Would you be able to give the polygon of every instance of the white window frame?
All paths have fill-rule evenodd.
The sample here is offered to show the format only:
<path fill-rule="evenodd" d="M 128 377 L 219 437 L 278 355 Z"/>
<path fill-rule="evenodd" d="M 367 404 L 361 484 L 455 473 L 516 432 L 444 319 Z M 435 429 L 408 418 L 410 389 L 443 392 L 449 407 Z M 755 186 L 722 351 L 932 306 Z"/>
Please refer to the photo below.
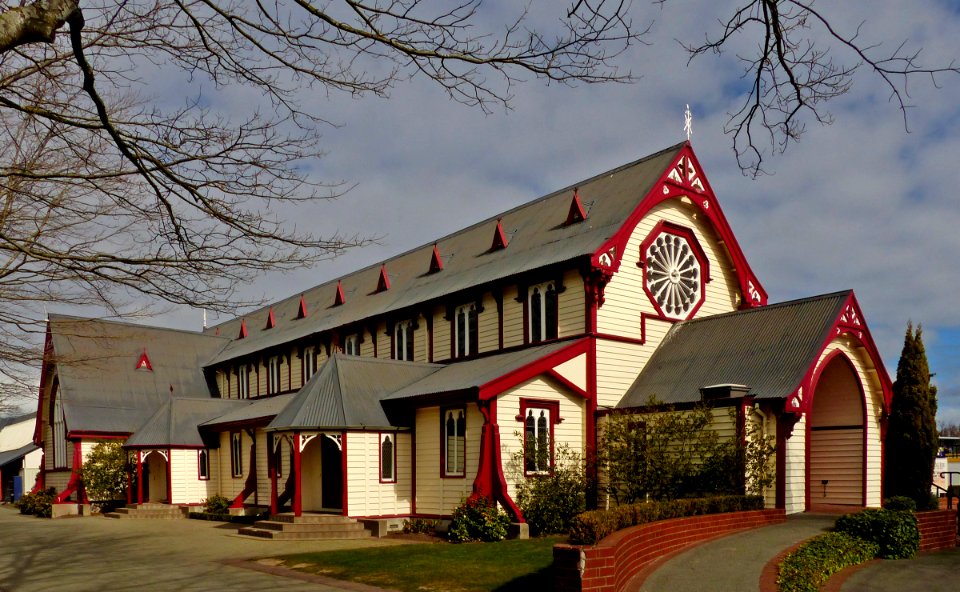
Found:
<path fill-rule="evenodd" d="M 397 462 L 397 438 L 395 432 L 380 433 L 380 444 L 379 448 L 380 464 L 380 483 L 397 483 Z M 390 445 L 390 450 L 385 450 L 384 445 L 388 441 Z"/>
<path fill-rule="evenodd" d="M 556 418 L 552 416 L 556 411 L 549 406 L 539 406 L 535 404 L 527 404 L 523 418 L 524 473 L 528 475 L 549 473 L 553 467 L 553 425 Z M 531 452 L 527 452 L 531 446 L 533 447 Z M 533 467 L 529 464 L 532 459 Z"/>
<path fill-rule="evenodd" d="M 204 481 L 210 479 L 210 452 L 206 449 L 198 449 L 197 453 L 198 455 L 198 479 Z"/>
<path fill-rule="evenodd" d="M 473 351 L 471 347 L 473 339 L 479 337 L 473 334 L 478 328 L 471 329 L 471 315 L 478 315 L 476 308 L 476 304 L 466 304 L 456 308 L 454 312 L 453 328 L 454 342 L 454 357 L 459 358 L 479 353 L 477 351 Z M 464 322 L 461 328 L 461 318 Z"/>
<path fill-rule="evenodd" d="M 394 360 L 413 361 L 415 353 L 415 332 L 413 320 L 408 320 L 397 323 L 394 329 Z"/>
<path fill-rule="evenodd" d="M 303 350 L 302 358 L 303 374 L 303 383 L 306 383 L 316 372 L 316 350 L 315 346 L 306 346 Z"/>
<path fill-rule="evenodd" d="M 344 340 L 344 353 L 347 355 L 356 356 L 360 356 L 360 343 L 358 334 L 352 334 L 346 336 Z"/>
<path fill-rule="evenodd" d="M 53 467 L 58 469 L 67 467 L 67 453 L 66 426 L 62 403 L 62 392 L 58 383 L 53 394 L 53 406 L 52 433 L 54 458 Z"/>
<path fill-rule="evenodd" d="M 548 323 L 548 315 L 551 311 L 547 303 L 546 294 L 552 289 L 559 306 L 559 295 L 555 281 L 550 281 L 528 287 L 527 295 L 528 339 L 530 343 L 539 343 L 544 341 L 556 339 L 559 335 L 559 326 L 553 328 L 556 335 L 548 337 L 548 331 L 550 327 Z M 534 294 L 540 295 L 539 303 L 534 302 Z M 539 323 L 535 323 L 535 312 L 539 312 Z M 559 312 L 557 309 L 557 318 L 553 320 L 559 325 Z"/>
<path fill-rule="evenodd" d="M 242 432 L 230 432 L 231 446 L 231 474 L 233 478 L 239 478 L 243 477 L 243 465 Z"/>
<path fill-rule="evenodd" d="M 267 394 L 276 394 L 280 392 L 281 382 L 280 374 L 281 364 L 280 356 L 271 356 L 267 362 L 267 373 L 268 377 L 267 384 Z"/>
<path fill-rule="evenodd" d="M 238 368 L 237 374 L 238 376 L 238 399 L 245 399 L 249 398 L 249 368 L 246 363 L 242 363 Z"/>
<path fill-rule="evenodd" d="M 441 429 L 443 445 L 442 477 L 465 477 L 466 456 L 465 452 L 466 440 L 467 413 L 465 407 L 443 408 L 441 419 Z M 449 432 L 451 420 L 453 431 L 452 437 Z M 460 422 L 462 418 L 462 432 L 460 428 Z"/>

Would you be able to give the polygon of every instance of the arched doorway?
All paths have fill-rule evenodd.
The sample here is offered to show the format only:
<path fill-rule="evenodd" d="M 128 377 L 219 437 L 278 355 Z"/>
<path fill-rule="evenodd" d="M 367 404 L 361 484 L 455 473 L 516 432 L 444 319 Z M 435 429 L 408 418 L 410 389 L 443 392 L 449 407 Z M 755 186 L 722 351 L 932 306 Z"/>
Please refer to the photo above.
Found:
<path fill-rule="evenodd" d="M 168 502 L 168 486 L 167 482 L 168 468 L 168 460 L 162 452 L 154 450 L 147 453 L 146 457 L 143 458 L 143 490 L 145 502 Z"/>
<path fill-rule="evenodd" d="M 302 476 L 301 481 L 302 511 L 342 511 L 343 485 L 343 469 L 341 447 L 335 437 L 324 434 L 320 434 L 310 440 L 303 451 L 301 459 Z"/>
<path fill-rule="evenodd" d="M 807 506 L 824 505 L 846 505 L 863 506 L 865 502 L 864 481 L 864 442 L 865 404 L 862 386 L 855 369 L 850 361 L 845 355 L 838 353 L 826 362 L 815 384 L 812 405 L 808 420 Z"/>

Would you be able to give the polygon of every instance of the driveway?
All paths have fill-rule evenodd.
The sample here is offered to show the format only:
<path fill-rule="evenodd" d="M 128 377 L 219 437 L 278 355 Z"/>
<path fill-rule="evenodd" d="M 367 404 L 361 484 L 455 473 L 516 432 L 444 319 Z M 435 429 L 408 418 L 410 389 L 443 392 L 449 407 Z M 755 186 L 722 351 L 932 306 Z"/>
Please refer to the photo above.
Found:
<path fill-rule="evenodd" d="M 140 520 L 93 517 L 50 520 L 21 515 L 7 505 L 0 508 L 0 592 L 18 592 L 62 590 L 82 591 L 127 590 L 149 591 L 266 590 L 292 591 L 296 590 L 333 591 L 343 588 L 292 579 L 228 565 L 227 561 L 301 552 L 366 547 L 397 543 L 374 538 L 348 541 L 275 541 L 250 539 L 236 535 L 235 528 L 221 523 L 192 520 Z"/>

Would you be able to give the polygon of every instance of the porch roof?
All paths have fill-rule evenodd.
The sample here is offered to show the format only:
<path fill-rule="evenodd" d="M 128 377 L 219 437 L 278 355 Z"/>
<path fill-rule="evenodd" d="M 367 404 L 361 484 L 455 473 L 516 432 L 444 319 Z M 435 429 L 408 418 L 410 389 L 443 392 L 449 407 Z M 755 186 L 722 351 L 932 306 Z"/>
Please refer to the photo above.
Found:
<path fill-rule="evenodd" d="M 9 463 L 20 459 L 30 453 L 40 449 L 39 447 L 32 443 L 30 443 L 17 449 L 0 452 L 0 467 L 1 467 Z"/>
<path fill-rule="evenodd" d="M 198 425 L 238 407 L 245 407 L 249 405 L 248 401 L 208 398 L 198 398 L 188 399 L 169 399 L 138 429 L 127 440 L 124 446 L 128 448 L 178 447 L 207 447 L 200 433 Z"/>
<path fill-rule="evenodd" d="M 250 400 L 240 400 L 245 404 L 216 417 L 211 418 L 203 423 L 202 427 L 209 428 L 224 427 L 230 425 L 258 423 L 265 423 L 274 417 L 294 399 L 296 393 L 288 393 L 281 395 L 273 396 Z"/>
<path fill-rule="evenodd" d="M 667 333 L 662 342 L 620 402 L 618 408 L 641 407 L 653 396 L 668 404 L 695 402 L 701 400 L 700 388 L 712 385 L 727 384 L 745 385 L 750 388 L 746 394 L 759 398 L 781 398 L 793 394 L 816 359 L 851 292 L 843 291 L 758 308 L 676 323 Z"/>

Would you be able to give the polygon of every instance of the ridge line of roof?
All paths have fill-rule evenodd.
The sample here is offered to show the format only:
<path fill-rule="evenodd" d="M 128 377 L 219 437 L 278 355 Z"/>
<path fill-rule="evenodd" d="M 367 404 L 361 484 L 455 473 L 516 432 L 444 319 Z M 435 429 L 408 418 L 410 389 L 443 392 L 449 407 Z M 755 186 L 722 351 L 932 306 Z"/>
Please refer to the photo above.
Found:
<path fill-rule="evenodd" d="M 848 296 L 853 293 L 853 289 L 848 289 L 829 293 L 769 304 L 763 306 L 742 310 L 738 310 L 680 321 L 674 326 L 687 326 L 701 322 L 720 319 L 738 315 L 757 314 L 774 309 L 784 308 L 790 306 L 794 306 L 811 302 L 844 296 Z"/>
<path fill-rule="evenodd" d="M 136 323 L 129 321 L 111 319 L 107 319 L 96 317 L 86 317 L 57 313 L 48 313 L 48 321 L 61 320 L 69 320 L 88 323 L 101 323 L 132 328 L 138 328 L 152 330 L 159 330 L 167 332 L 188 334 L 188 335 L 214 338 L 220 340 L 232 341 L 228 336 L 218 335 L 204 331 L 197 331 L 188 329 L 165 327 L 157 325 Z"/>
<path fill-rule="evenodd" d="M 491 216 L 470 225 L 462 227 L 443 236 L 390 256 L 378 262 L 359 268 L 292 294 L 250 311 L 242 315 L 238 315 L 205 329 L 204 333 L 211 331 L 245 317 L 252 316 L 278 304 L 323 287 L 348 276 L 358 275 L 366 271 L 376 268 L 430 246 L 490 223 L 492 221 L 549 199 L 578 187 L 617 173 L 681 148 L 690 142 L 683 141 L 655 152 L 566 186 L 517 205 L 507 210 L 501 211 Z"/>

